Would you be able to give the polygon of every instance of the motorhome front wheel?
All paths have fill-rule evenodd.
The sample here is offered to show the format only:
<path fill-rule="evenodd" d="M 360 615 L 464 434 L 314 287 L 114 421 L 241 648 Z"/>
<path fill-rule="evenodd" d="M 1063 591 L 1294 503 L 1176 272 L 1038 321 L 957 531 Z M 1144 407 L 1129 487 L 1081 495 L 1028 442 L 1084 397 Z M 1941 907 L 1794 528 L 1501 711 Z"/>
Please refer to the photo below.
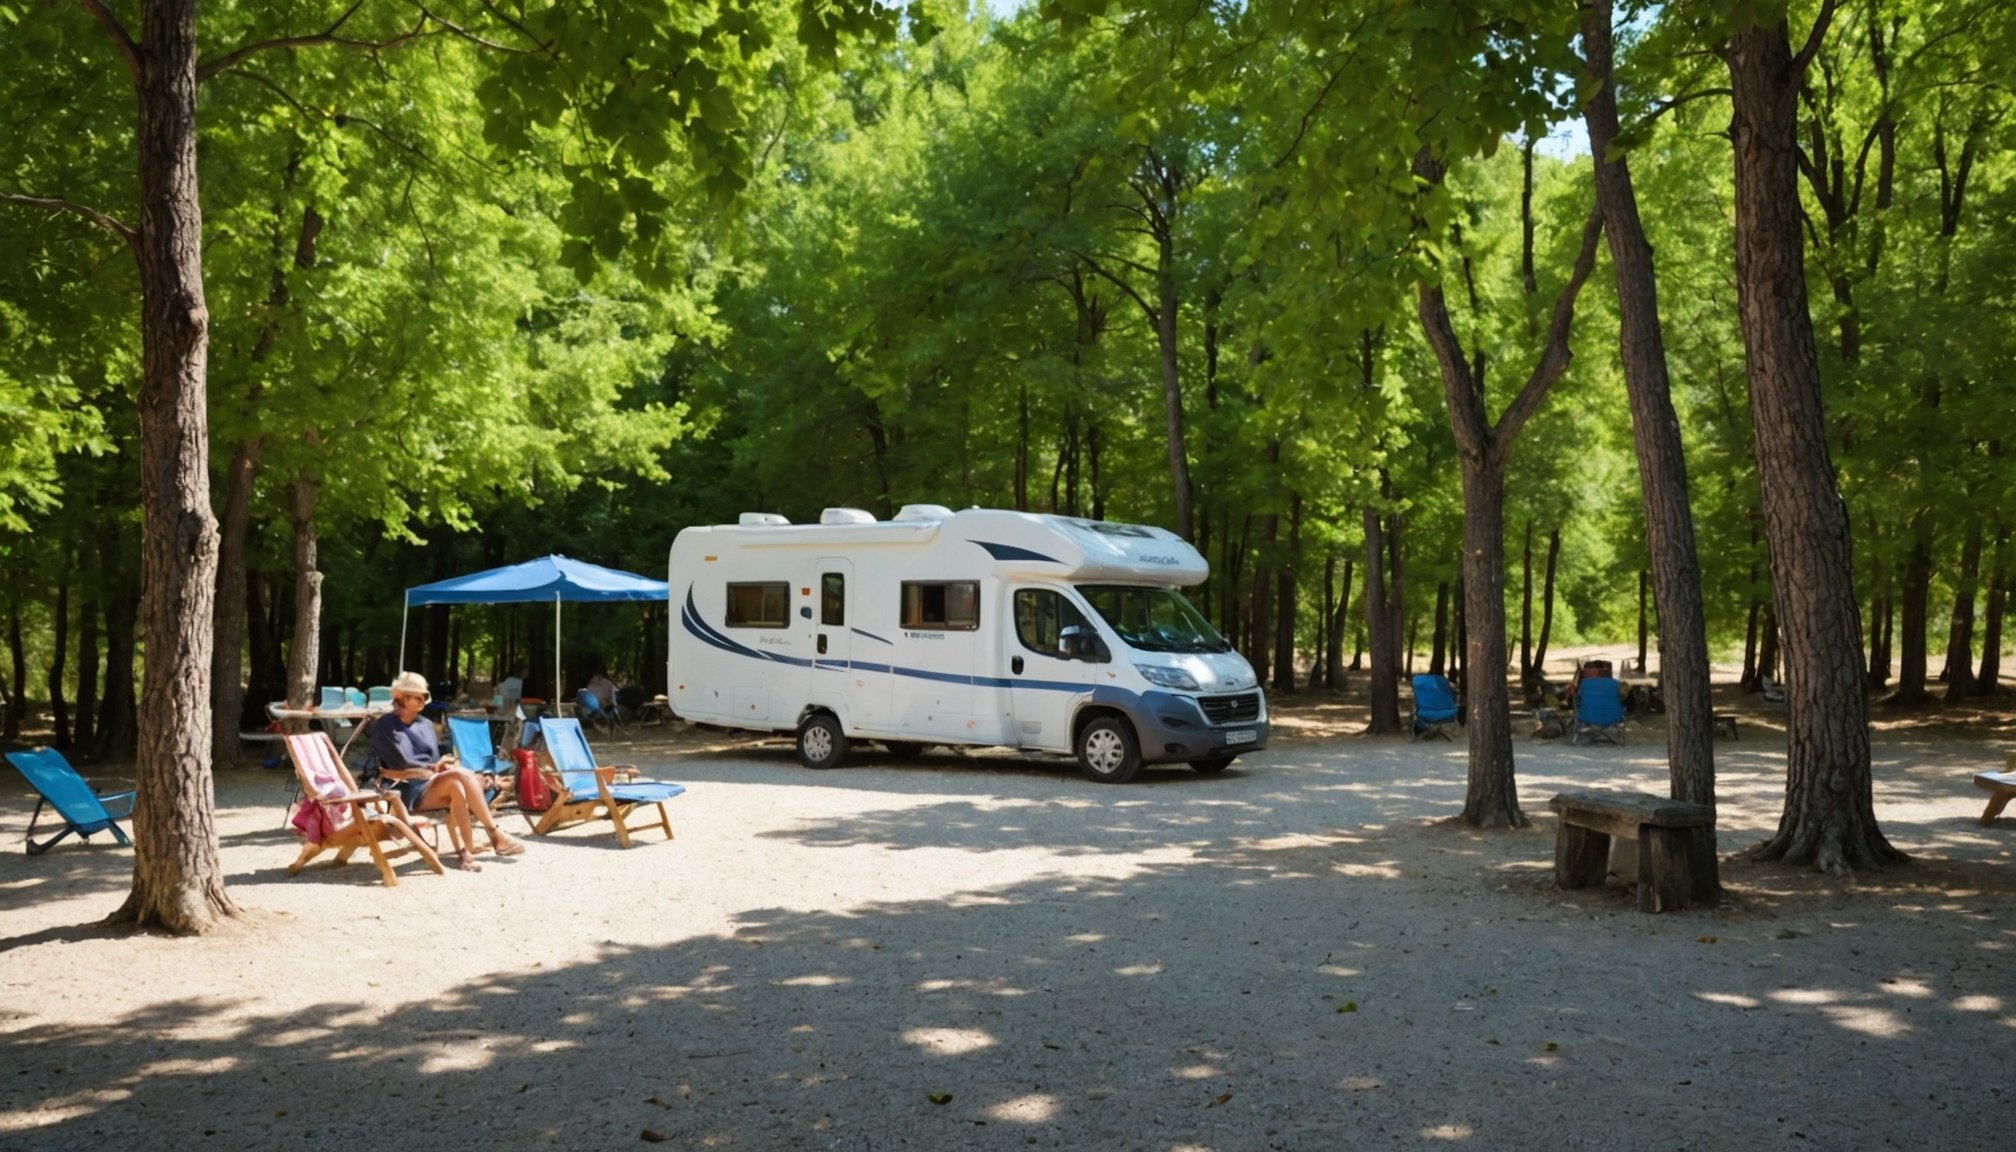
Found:
<path fill-rule="evenodd" d="M 1077 743 L 1077 753 L 1082 772 L 1094 782 L 1123 785 L 1135 777 L 1142 765 L 1136 738 L 1130 726 L 1119 718 L 1107 716 L 1093 719 L 1081 730 Z"/>
<path fill-rule="evenodd" d="M 837 719 L 828 712 L 810 715 L 799 727 L 796 740 L 797 755 L 803 765 L 813 769 L 828 769 L 840 766 L 847 754 L 848 742 Z"/>

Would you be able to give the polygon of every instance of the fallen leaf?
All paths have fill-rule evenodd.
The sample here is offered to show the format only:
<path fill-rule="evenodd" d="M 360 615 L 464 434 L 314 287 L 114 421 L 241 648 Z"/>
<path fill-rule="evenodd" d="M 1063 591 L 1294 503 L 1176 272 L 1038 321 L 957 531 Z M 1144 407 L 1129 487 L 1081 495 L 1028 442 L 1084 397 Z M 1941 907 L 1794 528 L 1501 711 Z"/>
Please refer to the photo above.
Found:
<path fill-rule="evenodd" d="M 1358 1007 L 1355 1001 L 1347 1001 L 1335 1010 L 1339 1014 L 1356 1012 Z"/>
<path fill-rule="evenodd" d="M 1208 1108 L 1216 1107 L 1227 1102 L 1232 1098 L 1233 1093 L 1227 1092 L 1212 1099 L 1206 1106 Z"/>
<path fill-rule="evenodd" d="M 1697 938 L 1697 942 L 1707 944 L 1714 944 L 1718 942 L 1718 937 L 1714 935 L 1702 935 Z"/>
<path fill-rule="evenodd" d="M 663 1133 L 647 1128 L 640 1131 L 640 1139 L 644 1141 L 653 1143 L 664 1142 L 667 1138 Z"/>
<path fill-rule="evenodd" d="M 670 1108 L 673 1106 L 656 1094 L 647 1099 L 647 1103 L 663 1108 Z"/>
<path fill-rule="evenodd" d="M 926 1098 L 934 1105 L 943 1105 L 949 1103 L 953 1098 L 950 1093 L 929 1093 Z"/>
<path fill-rule="evenodd" d="M 1061 1050 L 1061 1046 L 1045 1040 L 1042 1045 L 1045 1048 L 1051 1050 Z"/>
<path fill-rule="evenodd" d="M 1552 1052 L 1558 1051 L 1558 1043 L 1549 1041 L 1544 1045 L 1545 1051 Z"/>

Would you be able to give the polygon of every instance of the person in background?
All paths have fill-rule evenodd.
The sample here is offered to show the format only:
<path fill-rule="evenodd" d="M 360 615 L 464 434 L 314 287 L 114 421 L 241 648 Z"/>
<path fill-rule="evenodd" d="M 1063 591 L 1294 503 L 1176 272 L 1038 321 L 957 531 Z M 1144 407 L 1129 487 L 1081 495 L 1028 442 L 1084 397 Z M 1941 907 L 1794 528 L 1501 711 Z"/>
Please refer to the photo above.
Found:
<path fill-rule="evenodd" d="M 497 686 L 497 692 L 494 699 L 495 711 L 501 714 L 507 714 L 519 704 L 523 694 L 523 678 L 515 668 Z"/>
<path fill-rule="evenodd" d="M 407 813 L 445 807 L 459 868 L 476 872 L 473 818 L 484 826 L 492 847 L 501 857 L 522 854 L 525 845 L 504 835 L 493 820 L 480 778 L 449 756 L 442 755 L 433 722 L 420 715 L 431 697 L 426 679 L 415 672 L 402 672 L 392 683 L 392 712 L 375 720 L 371 732 L 371 751 L 379 763 L 379 786 L 396 792 Z"/>
<path fill-rule="evenodd" d="M 587 683 L 585 690 L 595 695 L 604 709 L 611 709 L 615 706 L 617 687 L 615 683 L 600 670 Z"/>

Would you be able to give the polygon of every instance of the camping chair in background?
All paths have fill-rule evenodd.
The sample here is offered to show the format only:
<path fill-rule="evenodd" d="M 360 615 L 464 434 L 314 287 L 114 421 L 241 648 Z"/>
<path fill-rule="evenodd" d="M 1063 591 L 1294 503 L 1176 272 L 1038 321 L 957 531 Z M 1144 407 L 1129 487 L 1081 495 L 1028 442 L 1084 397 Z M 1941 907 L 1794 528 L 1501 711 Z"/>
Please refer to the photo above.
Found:
<path fill-rule="evenodd" d="M 116 820 L 130 817 L 135 792 L 129 791 L 100 795 L 80 776 L 61 753 L 45 746 L 26 751 L 9 752 L 4 755 L 38 793 L 38 801 L 25 838 L 27 855 L 39 855 L 73 833 L 84 839 L 97 832 L 110 830 L 118 844 L 130 846 L 131 842 Z M 65 825 L 59 833 L 38 844 L 32 837 L 45 805 L 50 806 Z"/>
<path fill-rule="evenodd" d="M 1619 682 L 1611 677 L 1593 676 L 1583 680 L 1576 691 L 1573 742 L 1578 745 L 1600 743 L 1623 744 L 1625 716 Z"/>
<path fill-rule="evenodd" d="M 348 707 L 361 709 L 367 706 L 367 696 L 361 689 L 347 687 L 343 689 L 344 705 Z"/>
<path fill-rule="evenodd" d="M 605 707 L 595 693 L 584 688 L 577 693 L 575 701 L 576 718 L 585 723 L 595 724 L 606 732 L 611 731 L 621 722 L 613 707 Z"/>
<path fill-rule="evenodd" d="M 643 827 L 662 827 L 669 840 L 674 836 L 663 802 L 684 793 L 683 785 L 635 778 L 637 769 L 630 765 L 598 766 L 577 719 L 549 717 L 539 723 L 553 771 L 549 775 L 554 794 L 552 805 L 534 826 L 534 832 L 543 835 L 562 827 L 607 817 L 613 823 L 619 843 L 627 849 L 632 844 L 627 818 L 637 808 L 656 806 L 657 818 Z"/>
<path fill-rule="evenodd" d="M 1420 674 L 1412 677 L 1413 695 L 1413 717 L 1411 727 L 1413 738 L 1417 740 L 1437 736 L 1453 741 L 1459 713 L 1454 691 L 1447 678 L 1440 674 Z"/>
<path fill-rule="evenodd" d="M 390 705 L 392 698 L 392 693 L 389 686 L 375 686 L 367 689 L 366 694 L 366 706 Z"/>
<path fill-rule="evenodd" d="M 316 706 L 318 710 L 334 710 L 344 708 L 346 703 L 344 688 L 324 686 L 319 689 L 319 700 Z"/>
<path fill-rule="evenodd" d="M 388 888 L 398 882 L 389 857 L 416 851 L 436 874 L 445 873 L 437 854 L 424 843 L 415 828 L 428 825 L 423 818 L 400 819 L 391 793 L 360 789 L 326 733 L 312 732 L 285 737 L 286 747 L 305 797 L 292 823 L 306 839 L 300 856 L 287 868 L 288 875 L 296 875 L 321 851 L 336 850 L 335 865 L 342 865 L 357 848 L 367 848 Z M 405 840 L 388 851 L 381 842 L 396 839 Z"/>

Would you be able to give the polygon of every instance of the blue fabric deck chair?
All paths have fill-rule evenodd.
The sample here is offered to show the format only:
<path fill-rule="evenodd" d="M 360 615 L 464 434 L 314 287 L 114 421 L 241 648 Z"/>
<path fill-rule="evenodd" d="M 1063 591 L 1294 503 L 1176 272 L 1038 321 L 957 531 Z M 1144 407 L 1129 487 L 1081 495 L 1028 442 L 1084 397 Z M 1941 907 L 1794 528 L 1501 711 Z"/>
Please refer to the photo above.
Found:
<path fill-rule="evenodd" d="M 366 706 L 390 705 L 392 698 L 392 693 L 389 686 L 375 686 L 367 689 L 366 696 Z"/>
<path fill-rule="evenodd" d="M 99 831 L 110 830 L 118 844 L 130 846 L 131 841 L 116 820 L 131 817 L 134 795 L 133 790 L 99 796 L 57 750 L 40 747 L 31 750 L 5 753 L 5 757 L 40 795 L 25 838 L 27 855 L 39 855 L 73 833 L 84 839 Z M 38 844 L 32 836 L 46 804 L 65 822 L 62 831 Z"/>
<path fill-rule="evenodd" d="M 367 696 L 361 689 L 347 687 L 342 690 L 345 706 L 353 708 L 364 708 L 367 704 Z"/>
<path fill-rule="evenodd" d="M 1621 745 L 1624 740 L 1625 715 L 1619 682 L 1611 677 L 1592 677 L 1583 680 L 1576 691 L 1573 744 L 1609 743 Z"/>
<path fill-rule="evenodd" d="M 482 717 L 451 716 L 447 719 L 452 748 L 458 763 L 478 774 L 493 774 L 497 783 L 485 789 L 485 798 L 493 813 L 506 809 L 513 803 L 515 790 L 506 784 L 513 779 L 513 766 L 509 757 L 498 755 L 491 735 L 490 721 Z"/>
<path fill-rule="evenodd" d="M 1420 674 L 1412 677 L 1413 693 L 1413 717 L 1411 726 L 1413 738 L 1418 740 L 1438 736 L 1453 741 L 1459 715 L 1459 711 L 1452 686 L 1446 677 L 1440 674 Z"/>
<path fill-rule="evenodd" d="M 550 717 L 541 720 L 542 737 L 554 770 L 547 775 L 554 794 L 552 805 L 533 828 L 541 836 L 562 827 L 604 818 L 612 821 L 619 842 L 625 849 L 632 846 L 627 817 L 638 808 L 656 807 L 657 818 L 641 827 L 661 827 L 669 840 L 674 836 L 663 802 L 685 793 L 682 785 L 636 778 L 634 765 L 598 766 L 577 719 Z"/>
<path fill-rule="evenodd" d="M 331 710 L 340 709 L 346 706 L 345 691 L 340 687 L 330 687 L 326 686 L 319 689 L 319 699 L 316 706 L 318 710 Z"/>

